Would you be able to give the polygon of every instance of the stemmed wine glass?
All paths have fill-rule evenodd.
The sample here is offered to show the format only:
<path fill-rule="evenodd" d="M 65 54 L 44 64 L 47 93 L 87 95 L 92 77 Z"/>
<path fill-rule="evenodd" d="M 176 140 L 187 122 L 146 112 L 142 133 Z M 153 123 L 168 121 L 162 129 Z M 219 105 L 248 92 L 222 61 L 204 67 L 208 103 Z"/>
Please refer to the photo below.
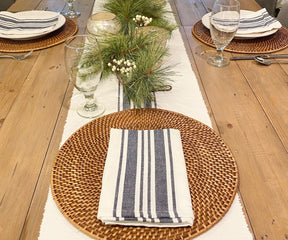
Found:
<path fill-rule="evenodd" d="M 101 115 L 105 110 L 104 106 L 97 103 L 94 98 L 94 93 L 101 78 L 103 69 L 103 63 L 99 46 L 96 38 L 90 35 L 78 35 L 68 38 L 65 42 L 65 61 L 66 71 L 68 75 L 70 80 L 74 85 L 77 89 L 83 93 L 85 97 L 85 102 L 81 103 L 77 111 L 80 116 L 88 118 L 93 118 Z"/>
<path fill-rule="evenodd" d="M 74 10 L 74 7 L 73 2 L 76 0 L 65 0 L 66 4 L 67 2 L 68 7 L 68 11 L 64 13 L 61 13 L 65 16 L 69 18 L 75 18 L 81 15 L 80 14 L 80 13 Z"/>
<path fill-rule="evenodd" d="M 217 52 L 215 56 L 208 58 L 208 63 L 213 66 L 222 67 L 227 65 L 230 63 L 228 58 L 223 57 L 223 52 L 224 48 L 228 45 L 235 35 L 238 28 L 240 17 L 240 3 L 236 0 L 216 0 L 213 7 L 210 17 L 210 31 L 211 37 L 216 47 Z"/>

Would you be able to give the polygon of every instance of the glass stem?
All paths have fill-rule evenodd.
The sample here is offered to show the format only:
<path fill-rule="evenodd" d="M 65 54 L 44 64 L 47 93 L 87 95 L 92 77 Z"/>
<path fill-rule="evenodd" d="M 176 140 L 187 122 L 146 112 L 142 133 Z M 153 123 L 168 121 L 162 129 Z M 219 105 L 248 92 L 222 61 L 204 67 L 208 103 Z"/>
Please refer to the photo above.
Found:
<path fill-rule="evenodd" d="M 217 59 L 222 60 L 223 58 L 223 49 L 221 48 L 222 49 L 217 49 L 217 51 L 216 55 Z"/>
<path fill-rule="evenodd" d="M 97 105 L 94 99 L 94 93 L 92 92 L 88 92 L 90 93 L 84 93 L 84 94 L 86 101 L 85 105 L 84 106 L 85 111 L 95 111 L 97 109 Z"/>
<path fill-rule="evenodd" d="M 67 3 L 69 11 L 70 12 L 74 12 L 74 9 L 73 2 L 69 2 Z"/>

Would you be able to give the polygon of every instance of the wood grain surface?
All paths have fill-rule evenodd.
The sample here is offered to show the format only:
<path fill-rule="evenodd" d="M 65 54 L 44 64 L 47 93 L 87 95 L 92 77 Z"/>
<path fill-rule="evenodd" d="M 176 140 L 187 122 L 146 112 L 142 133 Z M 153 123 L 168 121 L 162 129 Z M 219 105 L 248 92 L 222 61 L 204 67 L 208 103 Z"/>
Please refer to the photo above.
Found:
<path fill-rule="evenodd" d="M 206 64 L 207 58 L 216 51 L 193 38 L 191 31 L 193 24 L 200 20 L 202 16 L 212 9 L 213 0 L 171 0 L 170 2 L 175 13 L 192 67 L 195 73 L 214 127 L 231 149 L 239 167 L 240 177 L 239 192 L 250 229 L 257 240 L 283 240 L 288 239 L 288 124 L 288 65 L 275 64 L 267 67 L 250 60 L 235 61 L 225 68 L 216 68 Z M 10 59 L 1 59 L 0 70 L 0 240 L 24 239 L 31 240 L 38 238 L 49 186 L 52 162 L 59 148 L 73 86 L 69 82 L 65 72 L 63 57 L 63 44 L 35 52 L 28 58 L 20 62 Z M 18 0 L 8 10 L 13 11 L 37 9 L 56 11 L 62 11 L 65 6 L 64 0 Z M 82 15 L 76 20 L 79 27 L 79 33 L 85 32 L 87 19 L 91 14 L 94 1 L 88 0 L 75 1 L 75 7 Z M 240 0 L 241 9 L 252 10 L 261 9 L 254 0 Z M 225 52 L 228 57 L 239 55 Z M 288 53 L 287 48 L 278 53 Z"/>

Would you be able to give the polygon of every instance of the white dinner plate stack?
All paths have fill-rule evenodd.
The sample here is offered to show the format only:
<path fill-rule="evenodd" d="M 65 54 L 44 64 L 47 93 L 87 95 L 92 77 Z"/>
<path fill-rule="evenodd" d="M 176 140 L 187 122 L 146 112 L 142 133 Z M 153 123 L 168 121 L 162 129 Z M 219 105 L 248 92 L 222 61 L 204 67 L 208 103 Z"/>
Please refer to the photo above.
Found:
<path fill-rule="evenodd" d="M 249 39 L 263 37 L 271 35 L 278 31 L 282 26 L 280 22 L 276 19 L 269 15 L 269 14 L 265 8 L 255 12 L 253 11 L 244 10 L 240 10 L 240 20 L 239 27 L 236 33 L 235 37 L 238 38 Z M 210 22 L 209 17 L 211 13 L 208 13 L 202 17 L 202 21 L 203 25 L 209 29 L 210 27 Z"/>
<path fill-rule="evenodd" d="M 45 35 L 57 30 L 64 25 L 66 20 L 65 17 L 58 13 L 50 11 L 43 11 L 33 10 L 31 11 L 25 11 L 14 13 L 3 11 L 0 12 L 0 38 L 3 38 L 17 40 L 26 40 L 38 38 L 42 37 Z"/>

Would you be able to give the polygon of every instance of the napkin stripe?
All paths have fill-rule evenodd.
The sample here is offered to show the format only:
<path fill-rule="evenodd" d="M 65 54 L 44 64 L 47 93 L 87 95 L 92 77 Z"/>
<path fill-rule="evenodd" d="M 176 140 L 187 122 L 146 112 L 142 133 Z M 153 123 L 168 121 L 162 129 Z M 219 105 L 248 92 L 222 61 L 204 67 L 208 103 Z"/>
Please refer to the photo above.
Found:
<path fill-rule="evenodd" d="M 139 213 L 140 221 L 146 222 L 146 218 L 143 215 L 143 202 L 144 184 L 144 149 L 145 151 L 144 146 L 142 146 L 141 151 L 141 158 L 140 177 L 140 183 L 139 200 Z M 145 143 L 144 142 L 144 132 L 142 129 L 141 134 L 141 142 Z"/>
<path fill-rule="evenodd" d="M 266 12 L 267 13 L 263 13 L 259 16 L 252 18 L 240 18 L 239 26 L 238 29 L 244 29 L 257 28 L 266 27 L 278 21 L 272 17 Z M 224 26 L 232 26 L 238 23 L 237 22 L 237 21 L 232 19 L 214 18 L 214 20 L 215 22 Z"/>
<path fill-rule="evenodd" d="M 132 107 L 131 100 L 130 102 L 124 91 L 123 89 L 123 110 L 131 109 Z"/>
<path fill-rule="evenodd" d="M 157 103 L 156 94 L 157 93 L 153 92 L 154 100 L 154 108 L 157 109 Z"/>
<path fill-rule="evenodd" d="M 127 109 L 131 109 L 135 108 L 134 104 L 130 101 L 129 100 L 125 93 L 123 88 L 120 82 L 118 82 L 118 111 L 127 110 Z M 157 108 L 157 103 L 156 96 L 155 92 L 153 92 L 154 100 L 155 101 L 151 102 L 152 101 L 145 103 L 143 107 L 148 108 Z"/>
<path fill-rule="evenodd" d="M 145 108 L 155 108 L 156 110 L 157 106 L 157 101 L 155 92 L 152 93 L 154 97 L 154 101 L 152 102 L 153 101 L 147 102 L 145 104 Z"/>
<path fill-rule="evenodd" d="M 176 206 L 177 205 L 176 200 L 175 186 L 174 173 L 173 157 L 172 153 L 172 149 L 171 138 L 170 129 L 167 129 L 168 143 L 169 156 L 170 164 L 171 183 L 172 193 L 173 211 L 175 217 L 178 221 L 180 224 L 182 221 L 183 220 L 179 217 Z"/>
<path fill-rule="evenodd" d="M 3 16 L 0 16 L 0 29 L 4 30 L 15 29 L 39 29 L 51 27 L 55 25 L 58 21 L 58 16 L 53 18 L 38 20 L 28 19 L 18 20 L 12 17 L 5 16 L 1 15 Z"/>
<path fill-rule="evenodd" d="M 163 130 L 154 130 L 154 136 L 155 146 L 158 146 L 155 150 L 155 162 L 157 163 L 157 167 L 155 167 L 156 173 L 155 171 L 156 179 L 155 183 L 156 189 L 156 207 L 157 217 L 160 218 L 160 222 L 164 222 L 170 223 L 174 222 L 169 218 L 165 219 L 166 216 L 167 218 L 167 213 L 169 212 L 168 205 L 167 181 L 166 170 L 166 158 L 165 154 L 164 137 Z"/>
<path fill-rule="evenodd" d="M 122 131 L 121 139 L 120 156 L 118 169 L 117 178 L 116 186 L 115 191 L 114 203 L 113 212 L 113 217 L 117 218 L 116 219 L 116 221 L 119 221 L 119 217 L 117 217 L 116 213 L 118 202 L 119 191 L 120 183 L 120 179 L 122 167 L 123 158 L 124 142 L 124 131 Z"/>
<path fill-rule="evenodd" d="M 121 85 L 119 80 L 118 83 L 118 111 L 119 111 L 123 110 L 121 108 Z"/>
<path fill-rule="evenodd" d="M 137 161 L 137 156 L 138 140 L 138 136 L 137 131 L 128 131 L 128 146 L 126 162 L 126 167 L 124 185 L 123 193 L 122 212 L 122 216 L 128 216 L 128 218 L 135 218 L 134 208 L 131 208 L 131 206 L 135 206 L 135 191 L 136 183 Z"/>
<path fill-rule="evenodd" d="M 138 134 L 138 130 L 121 130 L 121 141 L 118 167 L 117 172 L 114 201 L 113 206 L 113 218 L 117 221 L 138 221 L 156 223 L 182 223 L 182 219 L 178 216 L 176 198 L 172 144 L 170 131 L 167 129 L 159 129 L 157 130 L 143 130 Z"/>
<path fill-rule="evenodd" d="M 119 80 L 118 85 L 118 111 L 120 111 L 130 109 L 132 108 L 131 103 L 128 99 L 120 82 Z"/>
<path fill-rule="evenodd" d="M 135 217 L 137 217 L 137 221 L 141 221 L 145 222 L 146 221 L 142 213 L 143 213 L 144 199 L 143 201 L 144 193 L 144 170 L 145 168 L 143 159 L 144 155 L 144 150 L 145 152 L 144 146 L 142 146 L 143 138 L 143 131 L 138 131 L 138 142 L 137 167 L 137 171 L 136 175 L 137 177 L 137 181 L 136 183 L 138 191 L 135 194 L 137 201 L 136 200 L 135 211 Z"/>
<path fill-rule="evenodd" d="M 274 29 L 280 28 L 282 26 L 280 22 L 276 19 L 274 17 L 270 16 L 266 9 L 262 9 L 252 14 L 247 15 L 247 17 L 241 17 L 240 15 L 240 20 L 237 32 L 239 34 L 244 34 L 256 32 L 261 32 L 268 31 Z M 231 19 L 225 19 L 225 17 L 221 18 L 214 18 L 214 22 L 217 24 L 224 26 L 222 27 L 228 26 L 233 27 L 235 21 Z"/>
<path fill-rule="evenodd" d="M 193 215 L 187 180 L 185 177 L 185 164 L 182 153 L 177 151 L 182 148 L 179 130 L 172 129 L 141 130 L 115 129 L 111 132 L 108 152 L 103 175 L 103 186 L 99 203 L 98 218 L 106 223 L 127 224 L 149 226 L 184 226 L 191 225 L 193 221 Z M 118 147 L 111 150 L 110 144 Z M 106 175 L 110 170 L 112 174 Z"/>
<path fill-rule="evenodd" d="M 148 175 L 147 173 L 148 177 L 147 181 L 148 185 L 147 187 L 148 191 L 147 193 L 148 197 L 147 202 L 148 210 L 147 208 L 148 214 L 148 216 L 147 217 L 151 219 L 152 218 L 151 207 L 151 167 L 151 138 L 150 131 L 148 131 Z"/>
<path fill-rule="evenodd" d="M 263 12 L 262 14 L 253 18 L 241 18 L 240 20 L 239 29 L 248 29 L 252 28 L 265 27 L 271 25 L 271 24 L 276 22 L 277 20 L 272 17 L 267 13 L 269 12 Z"/>
<path fill-rule="evenodd" d="M 54 21 L 58 19 L 58 15 L 50 18 L 42 19 L 30 19 L 24 18 L 26 19 L 21 19 L 5 15 L 6 14 L 0 14 L 0 19 L 6 20 L 13 23 L 17 23 L 21 22 L 20 23 L 24 22 L 29 23 L 49 23 Z"/>

